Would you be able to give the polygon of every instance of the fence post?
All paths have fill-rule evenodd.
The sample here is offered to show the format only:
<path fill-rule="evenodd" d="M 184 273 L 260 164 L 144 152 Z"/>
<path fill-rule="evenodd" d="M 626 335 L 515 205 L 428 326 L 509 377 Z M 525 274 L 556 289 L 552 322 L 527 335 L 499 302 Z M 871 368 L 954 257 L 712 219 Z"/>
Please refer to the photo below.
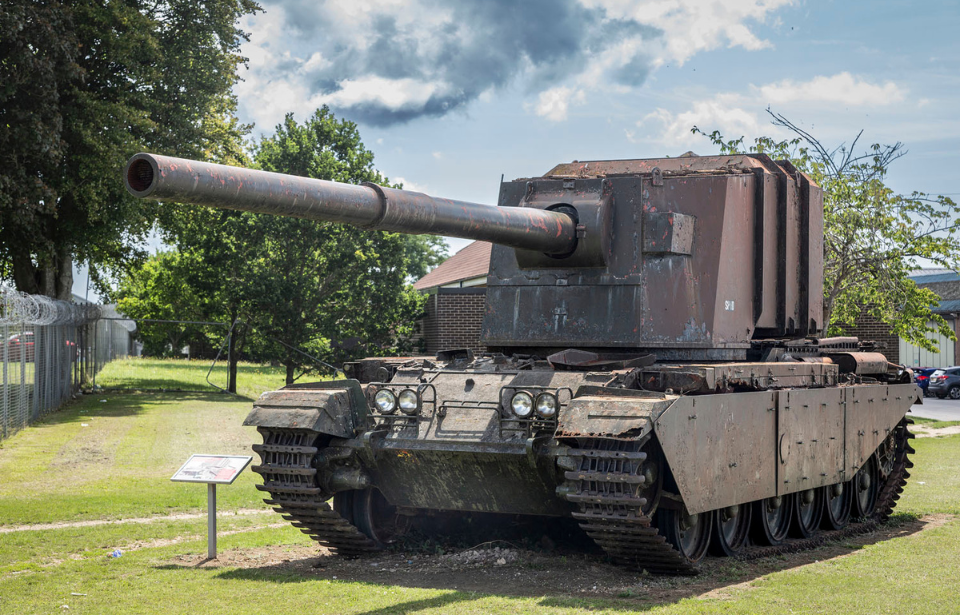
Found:
<path fill-rule="evenodd" d="M 6 438 L 8 434 L 10 391 L 11 388 L 9 384 L 8 375 L 9 345 L 8 327 L 5 323 L 2 328 L 3 352 L 3 394 L 2 417 L 2 438 Z"/>

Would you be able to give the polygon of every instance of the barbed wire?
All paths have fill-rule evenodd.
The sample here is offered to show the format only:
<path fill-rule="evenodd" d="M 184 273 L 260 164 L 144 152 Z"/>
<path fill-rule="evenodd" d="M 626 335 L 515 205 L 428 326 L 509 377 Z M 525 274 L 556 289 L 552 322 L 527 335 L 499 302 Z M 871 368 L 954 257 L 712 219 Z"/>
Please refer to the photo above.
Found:
<path fill-rule="evenodd" d="M 0 285 L 0 324 L 57 325 L 71 325 L 78 326 L 93 323 L 101 317 L 101 311 L 99 306 L 92 304 L 80 304 L 53 299 L 43 296 L 27 294 L 5 286 Z"/>

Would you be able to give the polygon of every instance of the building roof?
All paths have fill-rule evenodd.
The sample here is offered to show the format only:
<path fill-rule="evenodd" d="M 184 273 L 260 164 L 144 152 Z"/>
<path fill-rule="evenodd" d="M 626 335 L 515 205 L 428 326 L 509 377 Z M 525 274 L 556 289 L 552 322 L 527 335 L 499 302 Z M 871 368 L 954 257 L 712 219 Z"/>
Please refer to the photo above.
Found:
<path fill-rule="evenodd" d="M 938 305 L 933 307 L 932 312 L 940 314 L 960 312 L 960 300 L 941 300 Z"/>
<path fill-rule="evenodd" d="M 476 241 L 463 248 L 415 283 L 413 288 L 420 290 L 443 286 L 475 278 L 487 276 L 489 269 L 492 244 L 487 242 Z"/>
<path fill-rule="evenodd" d="M 908 277 L 918 285 L 934 283 L 960 281 L 960 275 L 955 272 L 948 272 L 927 273 L 921 272 L 917 275 L 913 275 Z"/>

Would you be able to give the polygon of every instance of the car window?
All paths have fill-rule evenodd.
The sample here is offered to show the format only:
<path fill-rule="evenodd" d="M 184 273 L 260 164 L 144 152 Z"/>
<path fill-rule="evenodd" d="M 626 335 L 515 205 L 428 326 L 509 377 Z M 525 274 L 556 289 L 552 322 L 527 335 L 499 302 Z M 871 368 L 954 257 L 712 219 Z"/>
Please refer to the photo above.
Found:
<path fill-rule="evenodd" d="M 945 373 L 944 370 L 940 369 L 938 369 L 931 374 L 931 376 L 939 376 L 944 374 Z"/>
<path fill-rule="evenodd" d="M 960 375 L 960 369 L 952 369 L 954 370 L 949 370 L 947 373 L 951 376 L 955 376 Z"/>

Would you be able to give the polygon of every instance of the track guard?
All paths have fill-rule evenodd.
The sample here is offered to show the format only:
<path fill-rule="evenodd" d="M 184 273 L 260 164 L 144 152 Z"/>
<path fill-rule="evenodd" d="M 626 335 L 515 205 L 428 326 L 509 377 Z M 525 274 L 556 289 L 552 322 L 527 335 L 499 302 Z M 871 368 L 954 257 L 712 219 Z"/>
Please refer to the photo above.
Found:
<path fill-rule="evenodd" d="M 355 380 L 334 381 L 291 385 L 279 390 L 266 392 L 256 401 L 251 412 L 244 421 L 244 426 L 290 429 L 304 429 L 341 438 L 351 438 L 364 429 L 369 412 L 360 384 Z"/>

